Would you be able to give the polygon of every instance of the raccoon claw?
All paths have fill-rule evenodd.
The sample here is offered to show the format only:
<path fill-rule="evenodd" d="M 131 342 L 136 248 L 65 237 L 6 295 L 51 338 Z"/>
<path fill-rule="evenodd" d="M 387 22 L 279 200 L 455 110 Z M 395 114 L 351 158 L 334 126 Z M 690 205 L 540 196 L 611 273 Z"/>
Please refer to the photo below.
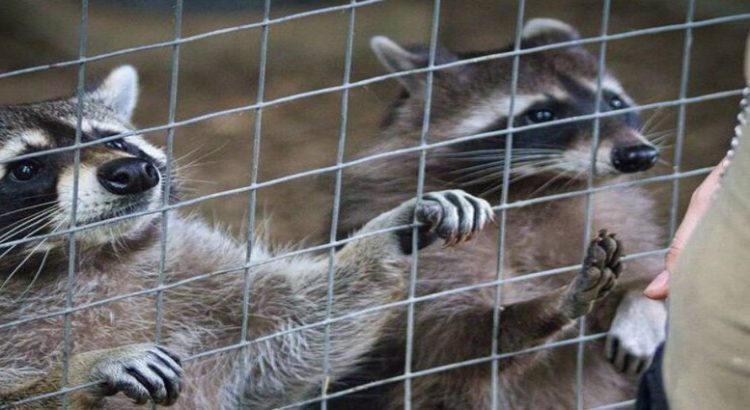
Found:
<path fill-rule="evenodd" d="M 461 190 L 444 191 L 429 193 L 424 196 L 417 211 L 417 220 L 427 225 L 427 232 L 431 233 L 444 241 L 444 247 L 449 247 L 467 241 L 483 229 L 487 222 L 493 220 L 494 212 L 488 201 L 472 196 Z"/>
<path fill-rule="evenodd" d="M 608 234 L 606 230 L 601 230 L 598 234 L 590 243 L 582 268 L 570 288 L 568 301 L 570 305 L 569 313 L 573 319 L 589 312 L 594 302 L 606 296 L 615 286 L 623 267 L 621 259 L 622 253 L 622 245 L 615 234 Z"/>
<path fill-rule="evenodd" d="M 92 371 L 92 379 L 100 381 L 105 395 L 112 395 L 122 392 L 140 405 L 145 404 L 149 399 L 156 404 L 168 406 L 175 403 L 181 391 L 183 372 L 180 362 L 179 355 L 165 348 L 148 344 L 125 347 L 114 352 L 107 358 L 99 362 Z"/>
<path fill-rule="evenodd" d="M 620 303 L 608 333 L 605 348 L 605 356 L 615 367 L 619 371 L 626 374 L 636 375 L 641 373 L 648 368 L 659 345 L 664 341 L 666 334 L 666 308 L 662 302 L 648 299 L 644 297 L 638 292 L 628 292 Z"/>

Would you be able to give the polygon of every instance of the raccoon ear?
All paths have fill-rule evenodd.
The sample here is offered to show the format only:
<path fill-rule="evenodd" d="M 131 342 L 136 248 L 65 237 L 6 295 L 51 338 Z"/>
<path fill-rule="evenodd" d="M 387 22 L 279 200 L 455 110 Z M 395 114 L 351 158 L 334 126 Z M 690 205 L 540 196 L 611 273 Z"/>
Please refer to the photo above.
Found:
<path fill-rule="evenodd" d="M 101 101 L 108 106 L 115 110 L 118 115 L 125 120 L 130 121 L 138 99 L 138 74 L 134 67 L 127 65 L 123 65 L 111 71 L 109 75 L 95 88 L 88 95 Z"/>
<path fill-rule="evenodd" d="M 427 66 L 429 62 L 429 49 L 424 47 L 416 47 L 408 49 L 401 46 L 389 38 L 384 36 L 376 36 L 371 39 L 370 44 L 371 48 L 383 66 L 389 71 L 394 73 L 422 68 Z M 413 75 L 403 76 L 397 77 L 400 83 L 412 94 L 416 94 L 424 88 L 425 78 L 424 74 L 415 74 Z M 442 47 L 437 47 L 435 59 L 435 64 L 443 64 L 458 60 L 457 56 Z M 436 73 L 448 71 L 452 71 L 452 69 L 446 70 L 436 71 Z"/>
<path fill-rule="evenodd" d="M 572 41 L 581 38 L 577 30 L 568 24 L 559 20 L 547 18 L 536 18 L 529 21 L 524 25 L 522 33 L 524 48 L 529 48 L 548 44 Z"/>

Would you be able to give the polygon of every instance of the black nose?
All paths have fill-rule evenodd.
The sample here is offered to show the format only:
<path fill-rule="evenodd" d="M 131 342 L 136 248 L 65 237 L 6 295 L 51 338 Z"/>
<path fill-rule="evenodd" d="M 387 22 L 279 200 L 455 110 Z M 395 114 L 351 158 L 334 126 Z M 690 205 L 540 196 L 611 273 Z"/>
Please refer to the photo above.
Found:
<path fill-rule="evenodd" d="M 99 167 L 97 174 L 98 179 L 101 185 L 108 191 L 117 195 L 132 195 L 142 193 L 154 187 L 159 183 L 160 177 L 157 168 L 147 161 L 137 158 L 121 158 L 110 161 Z"/>
<path fill-rule="evenodd" d="M 625 173 L 630 173 L 647 170 L 655 164 L 659 156 L 659 152 L 654 146 L 646 144 L 640 144 L 626 147 L 618 147 L 613 149 L 611 155 L 612 165 L 619 171 Z"/>

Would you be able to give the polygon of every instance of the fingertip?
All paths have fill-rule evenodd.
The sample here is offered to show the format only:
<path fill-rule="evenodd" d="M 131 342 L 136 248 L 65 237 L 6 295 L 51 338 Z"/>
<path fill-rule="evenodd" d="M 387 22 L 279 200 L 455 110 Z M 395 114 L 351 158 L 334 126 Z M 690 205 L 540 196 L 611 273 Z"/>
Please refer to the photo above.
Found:
<path fill-rule="evenodd" d="M 643 292 L 643 294 L 649 298 L 656 300 L 660 300 L 664 299 L 668 296 L 669 292 L 669 272 L 665 270 L 658 274 L 654 280 L 649 284 Z"/>

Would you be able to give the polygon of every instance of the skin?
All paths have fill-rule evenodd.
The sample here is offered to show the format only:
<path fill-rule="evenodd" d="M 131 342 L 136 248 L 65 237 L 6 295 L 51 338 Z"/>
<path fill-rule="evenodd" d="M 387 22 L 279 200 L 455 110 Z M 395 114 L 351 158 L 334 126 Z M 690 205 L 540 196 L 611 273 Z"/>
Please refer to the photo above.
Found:
<path fill-rule="evenodd" d="M 665 300 L 669 295 L 669 279 L 672 272 L 682 251 L 698 225 L 710 207 L 720 185 L 721 178 L 730 161 L 726 158 L 719 163 L 693 193 L 686 213 L 674 236 L 665 259 L 665 268 L 647 287 L 643 293 L 648 297 L 655 300 Z"/>

